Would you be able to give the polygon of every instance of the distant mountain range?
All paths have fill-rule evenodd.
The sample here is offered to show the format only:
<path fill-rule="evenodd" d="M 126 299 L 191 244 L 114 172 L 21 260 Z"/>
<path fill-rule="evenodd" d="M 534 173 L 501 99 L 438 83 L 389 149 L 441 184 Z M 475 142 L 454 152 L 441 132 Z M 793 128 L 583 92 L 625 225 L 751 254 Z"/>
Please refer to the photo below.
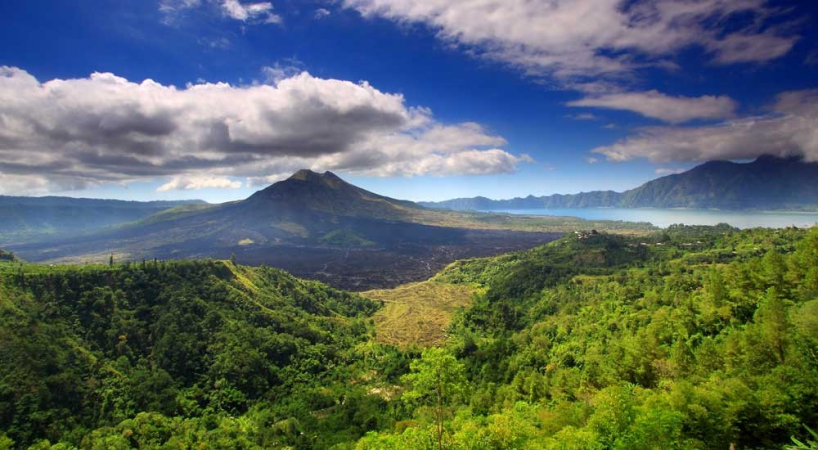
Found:
<path fill-rule="evenodd" d="M 61 197 L 34 197 L 0 196 L 0 244 L 14 244 L 70 233 L 95 231 L 109 226 L 117 225 L 142 219 L 168 209 L 185 205 L 205 205 L 202 200 L 182 201 L 155 201 L 145 202 Z"/>
<path fill-rule="evenodd" d="M 235 254 L 239 262 L 270 265 L 286 269 L 299 276 L 317 278 L 345 288 L 366 288 L 388 286 L 427 278 L 454 259 L 489 255 L 528 248 L 550 241 L 559 236 L 555 231 L 605 225 L 571 218 L 561 219 L 518 218 L 506 215 L 476 214 L 427 209 L 412 202 L 388 198 L 349 184 L 330 172 L 321 174 L 302 169 L 289 178 L 257 192 L 244 200 L 215 205 L 205 204 L 182 204 L 134 222 L 90 234 L 44 240 L 25 244 L 4 246 L 27 260 L 61 262 L 106 261 L 113 252 L 115 260 L 202 258 L 225 259 Z M 556 229 L 548 229 L 555 224 L 560 226 Z"/>
<path fill-rule="evenodd" d="M 420 202 L 426 207 L 456 210 L 500 210 L 615 207 L 626 208 L 681 208 L 737 210 L 818 210 L 818 163 L 808 163 L 799 158 L 780 158 L 769 156 L 763 156 L 750 163 L 737 163 L 726 161 L 714 161 L 705 163 L 683 173 L 665 176 L 624 192 L 598 191 L 567 195 L 531 196 L 506 200 L 494 200 L 483 197 L 462 198 L 438 202 Z"/>

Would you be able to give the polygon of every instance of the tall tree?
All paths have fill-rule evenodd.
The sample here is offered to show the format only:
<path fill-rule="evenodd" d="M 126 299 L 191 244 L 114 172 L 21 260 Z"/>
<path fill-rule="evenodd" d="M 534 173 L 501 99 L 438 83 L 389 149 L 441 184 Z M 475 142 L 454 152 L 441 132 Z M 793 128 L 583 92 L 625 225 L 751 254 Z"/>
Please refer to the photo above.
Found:
<path fill-rule="evenodd" d="M 459 363 L 455 357 L 446 350 L 441 348 L 429 348 L 422 353 L 421 359 L 413 361 L 410 366 L 411 372 L 403 377 L 403 381 L 410 384 L 411 389 L 404 394 L 404 400 L 417 400 L 434 407 L 437 430 L 438 449 L 442 449 L 444 408 L 465 391 L 467 381 L 463 364 Z"/>

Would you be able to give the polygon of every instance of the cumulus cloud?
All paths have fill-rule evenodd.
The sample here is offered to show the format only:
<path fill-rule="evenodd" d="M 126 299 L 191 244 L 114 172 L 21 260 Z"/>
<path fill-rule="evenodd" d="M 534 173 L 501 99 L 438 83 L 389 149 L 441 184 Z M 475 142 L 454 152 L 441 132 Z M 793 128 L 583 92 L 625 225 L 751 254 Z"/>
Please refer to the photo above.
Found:
<path fill-rule="evenodd" d="M 626 75 L 642 67 L 662 67 L 672 69 L 678 66 L 666 57 L 688 47 L 698 47 L 711 55 L 715 64 L 768 61 L 787 53 L 798 39 L 779 27 L 764 27 L 764 23 L 781 11 L 767 6 L 766 0 L 651 0 L 632 2 L 621 0 L 563 0 L 541 1 L 519 0 L 343 0 L 343 6 L 357 10 L 366 17 L 380 17 L 407 24 L 418 23 L 428 25 L 444 41 L 464 48 L 471 53 L 512 65 L 533 76 L 551 76 L 566 83 L 589 77 Z M 733 19 L 740 16 L 749 25 L 742 27 Z"/>
<path fill-rule="evenodd" d="M 261 70 L 265 83 L 274 85 L 283 80 L 289 78 L 296 76 L 305 71 L 305 66 L 301 61 L 294 58 L 289 58 L 277 62 L 272 66 L 264 66 Z"/>
<path fill-rule="evenodd" d="M 318 20 L 325 18 L 331 15 L 331 13 L 328 9 L 324 8 L 319 8 L 315 10 L 314 14 L 314 18 Z"/>
<path fill-rule="evenodd" d="M 7 174 L 0 172 L 0 192 L 16 195 L 42 195 L 52 191 L 52 186 L 46 178 L 42 176 L 34 176 Z"/>
<path fill-rule="evenodd" d="M 305 72 L 278 80 L 275 85 L 232 86 L 225 83 L 201 83 L 179 88 L 147 80 L 136 83 L 110 73 L 95 73 L 87 78 L 41 81 L 20 68 L 0 67 L 0 172 L 7 176 L 48 179 L 47 190 L 81 187 L 106 182 L 122 182 L 173 177 L 167 188 L 202 185 L 188 182 L 191 176 L 206 176 L 212 180 L 227 177 L 247 177 L 257 180 L 303 168 L 385 176 L 506 173 L 516 171 L 517 165 L 532 161 L 527 155 L 514 155 L 501 148 L 507 141 L 474 123 L 445 124 L 436 120 L 428 108 L 407 106 L 402 95 L 381 92 L 367 83 L 317 78 Z"/>
<path fill-rule="evenodd" d="M 675 161 L 697 161 L 753 158 L 766 154 L 783 157 L 801 156 L 808 161 L 818 161 L 818 90 L 802 90 L 782 93 L 777 98 L 769 114 L 732 120 L 714 125 L 692 127 L 670 126 L 642 128 L 634 135 L 607 146 L 598 147 L 592 151 L 601 154 L 613 161 L 625 161 L 637 158 L 643 158 L 660 163 Z"/>
<path fill-rule="evenodd" d="M 164 15 L 163 19 L 166 24 L 174 24 L 178 19 L 180 14 L 190 9 L 197 8 L 207 5 L 213 8 L 218 8 L 223 16 L 232 19 L 243 22 L 246 24 L 279 24 L 283 22 L 283 18 L 273 12 L 274 7 L 272 3 L 268 2 L 243 2 L 239 0 L 160 0 L 159 5 L 159 10 Z"/>
<path fill-rule="evenodd" d="M 282 18 L 272 12 L 274 6 L 269 2 L 247 3 L 242 3 L 238 0 L 222 0 L 221 5 L 224 14 L 230 18 L 244 22 L 259 20 L 265 23 L 282 23 Z"/>
<path fill-rule="evenodd" d="M 726 96 L 707 96 L 695 97 L 669 96 L 654 90 L 642 92 L 627 92 L 596 96 L 586 97 L 579 100 L 569 102 L 567 106 L 578 107 L 593 107 L 609 109 L 632 111 L 641 115 L 671 123 L 679 123 L 699 119 L 723 119 L 733 117 L 738 105 L 734 100 Z"/>
<path fill-rule="evenodd" d="M 215 189 L 237 189 L 242 187 L 242 182 L 237 180 L 232 180 L 226 177 L 220 176 L 178 176 L 174 177 L 168 182 L 157 188 L 157 192 L 162 192 L 176 190 L 186 190 Z"/>

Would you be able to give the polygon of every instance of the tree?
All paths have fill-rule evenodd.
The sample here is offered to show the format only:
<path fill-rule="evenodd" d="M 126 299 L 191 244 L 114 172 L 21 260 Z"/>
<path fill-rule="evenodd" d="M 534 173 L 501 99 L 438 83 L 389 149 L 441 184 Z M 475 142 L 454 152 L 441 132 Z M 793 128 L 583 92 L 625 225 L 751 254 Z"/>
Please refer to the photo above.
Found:
<path fill-rule="evenodd" d="M 6 436 L 5 434 L 0 433 L 0 450 L 9 450 L 14 448 L 14 441 Z"/>
<path fill-rule="evenodd" d="M 429 405 L 434 406 L 437 429 L 437 435 L 438 449 L 442 449 L 443 421 L 444 407 L 465 391 L 466 383 L 465 370 L 463 364 L 459 363 L 455 357 L 446 350 L 441 348 L 428 348 L 422 354 L 421 359 L 412 361 L 410 366 L 411 372 L 403 377 L 403 381 L 411 386 L 410 390 L 405 393 L 403 398 L 407 400 L 417 400 Z"/>
<path fill-rule="evenodd" d="M 789 330 L 791 329 L 787 314 L 787 307 L 779 292 L 775 287 L 771 287 L 755 314 L 755 321 L 761 328 L 762 335 L 773 350 L 777 358 L 779 363 L 783 363 L 785 358 L 786 349 Z"/>

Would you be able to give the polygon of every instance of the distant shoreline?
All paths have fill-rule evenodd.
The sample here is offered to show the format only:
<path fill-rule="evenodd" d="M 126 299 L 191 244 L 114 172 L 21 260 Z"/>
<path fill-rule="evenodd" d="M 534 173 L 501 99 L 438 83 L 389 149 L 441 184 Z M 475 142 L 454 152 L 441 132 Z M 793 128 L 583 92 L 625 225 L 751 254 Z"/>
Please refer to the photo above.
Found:
<path fill-rule="evenodd" d="M 552 208 L 513 208 L 491 209 L 469 210 L 460 210 L 445 208 L 437 208 L 451 211 L 493 213 L 501 213 L 511 211 L 550 210 L 556 211 L 561 210 L 636 210 L 663 211 L 703 211 L 729 213 L 777 214 L 792 214 L 807 215 L 818 214 L 818 209 L 814 210 L 766 210 L 744 209 L 695 208 L 681 207 L 664 208 L 660 207 L 618 207 L 574 207 Z"/>

